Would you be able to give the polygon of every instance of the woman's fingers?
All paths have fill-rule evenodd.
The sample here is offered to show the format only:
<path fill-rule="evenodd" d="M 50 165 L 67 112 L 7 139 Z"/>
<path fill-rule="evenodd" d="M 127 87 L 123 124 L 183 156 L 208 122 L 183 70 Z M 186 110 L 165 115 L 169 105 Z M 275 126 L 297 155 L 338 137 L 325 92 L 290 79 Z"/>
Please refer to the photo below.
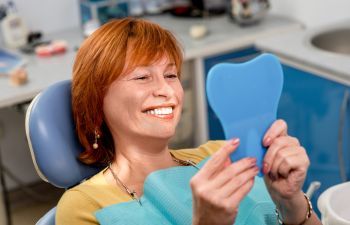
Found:
<path fill-rule="evenodd" d="M 236 177 L 241 174 L 245 174 L 247 170 L 249 170 L 256 166 L 256 158 L 244 158 L 232 163 L 221 171 L 221 172 L 216 175 L 214 185 L 216 185 L 212 188 L 219 188 L 221 187 L 232 180 Z"/>
<path fill-rule="evenodd" d="M 240 202 L 249 191 L 253 184 L 254 178 L 258 173 L 259 170 L 257 166 L 253 166 L 243 171 L 237 175 L 232 177 L 229 181 L 222 185 L 218 186 L 217 180 L 214 179 L 207 183 L 206 188 L 205 186 L 205 191 L 200 191 L 200 193 L 205 193 L 205 198 L 214 205 L 219 208 L 229 213 L 235 213 L 231 210 L 237 209 Z"/>
<path fill-rule="evenodd" d="M 236 138 L 227 142 L 222 148 L 212 155 L 212 156 L 205 164 L 202 168 L 197 174 L 199 178 L 203 178 L 207 179 L 214 175 L 222 170 L 227 166 L 227 161 L 229 158 L 231 153 L 235 151 L 237 148 L 239 144 L 239 140 L 240 139 Z"/>
<path fill-rule="evenodd" d="M 290 174 L 291 170 L 297 169 L 300 170 L 306 171 L 309 165 L 309 160 L 307 156 L 304 148 L 300 147 L 290 147 L 288 148 L 282 149 L 282 150 L 278 152 L 273 164 L 272 165 L 270 173 L 274 176 L 278 176 L 280 175 L 286 178 Z"/>
<path fill-rule="evenodd" d="M 231 196 L 229 196 L 225 202 L 226 202 L 227 206 L 234 207 L 232 208 L 238 209 L 239 204 L 242 200 L 249 192 L 252 188 L 254 184 L 254 178 L 253 177 L 239 187 L 238 191 L 237 191 L 231 194 Z"/>
<path fill-rule="evenodd" d="M 264 160 L 263 171 L 265 174 L 269 172 L 274 161 L 277 153 L 282 149 L 287 147 L 296 146 L 300 146 L 299 142 L 296 138 L 288 136 L 281 136 L 283 137 L 276 138 L 272 143 L 268 149 L 264 157 Z"/>
<path fill-rule="evenodd" d="M 221 188 L 220 192 L 221 192 L 223 197 L 230 197 L 230 196 L 238 194 L 240 196 L 241 189 L 244 185 L 255 177 L 259 172 L 259 167 L 258 167 L 255 165 L 240 173 L 231 179 L 224 185 Z"/>
<path fill-rule="evenodd" d="M 294 158 L 290 158 L 294 155 L 299 155 L 295 147 L 289 147 L 282 149 L 277 152 L 275 158 L 272 163 L 270 169 L 269 174 L 275 179 L 280 175 L 284 176 L 282 177 L 287 177 L 289 172 L 292 168 L 293 162 L 290 161 L 295 159 Z M 287 165 L 285 165 L 285 166 L 282 172 L 281 170 L 281 166 L 284 164 L 289 164 Z"/>
<path fill-rule="evenodd" d="M 197 217 L 210 218 L 210 213 L 216 218 L 218 218 L 216 224 L 225 224 L 221 218 L 228 220 L 230 225 L 232 224 L 237 213 L 239 203 L 249 191 L 253 185 L 254 177 L 258 172 L 258 168 L 256 165 L 256 159 L 252 158 L 247 158 L 239 160 L 233 163 L 229 162 L 230 154 L 239 146 L 239 139 L 235 139 L 230 141 L 210 158 L 199 172 L 191 179 L 190 184 L 193 195 L 193 205 L 195 214 Z M 212 222 L 207 224 L 213 224 Z"/>
<path fill-rule="evenodd" d="M 278 120 L 276 120 L 267 131 L 264 136 L 263 139 L 263 144 L 266 148 L 267 147 L 271 144 L 274 139 L 280 136 L 286 136 L 287 134 L 287 128 L 288 130 L 287 124 L 284 120 L 280 119 Z"/>

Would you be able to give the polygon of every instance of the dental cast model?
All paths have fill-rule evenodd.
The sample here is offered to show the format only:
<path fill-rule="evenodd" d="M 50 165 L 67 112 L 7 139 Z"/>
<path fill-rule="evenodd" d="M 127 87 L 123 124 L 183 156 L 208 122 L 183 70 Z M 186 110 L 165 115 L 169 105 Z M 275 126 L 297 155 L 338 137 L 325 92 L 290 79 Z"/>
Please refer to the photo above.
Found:
<path fill-rule="evenodd" d="M 195 39 L 199 39 L 202 38 L 207 35 L 208 31 L 207 27 L 204 25 L 194 25 L 190 27 L 190 31 L 189 32 L 191 37 Z"/>

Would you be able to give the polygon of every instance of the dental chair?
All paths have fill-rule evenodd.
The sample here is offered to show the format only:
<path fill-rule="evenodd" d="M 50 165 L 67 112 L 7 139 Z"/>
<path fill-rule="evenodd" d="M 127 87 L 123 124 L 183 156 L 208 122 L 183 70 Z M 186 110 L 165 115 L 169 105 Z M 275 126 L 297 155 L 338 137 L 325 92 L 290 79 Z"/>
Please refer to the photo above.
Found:
<path fill-rule="evenodd" d="M 95 174 L 103 168 L 88 166 L 80 162 L 77 158 L 79 154 L 83 149 L 79 142 L 75 131 L 75 127 L 72 116 L 71 101 L 71 80 L 66 80 L 54 84 L 50 86 L 35 97 L 31 103 L 27 111 L 25 125 L 27 138 L 29 145 L 33 162 L 37 172 L 41 179 L 57 187 L 67 189 L 76 185 Z M 42 217 L 37 223 L 37 225 L 54 225 L 56 208 L 53 208 Z"/>

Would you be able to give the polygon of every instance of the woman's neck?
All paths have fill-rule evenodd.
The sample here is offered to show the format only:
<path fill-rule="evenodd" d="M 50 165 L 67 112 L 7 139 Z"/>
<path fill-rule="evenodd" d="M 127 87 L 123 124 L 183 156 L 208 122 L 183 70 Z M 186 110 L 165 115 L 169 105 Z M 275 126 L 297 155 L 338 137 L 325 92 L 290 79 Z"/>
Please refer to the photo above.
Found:
<path fill-rule="evenodd" d="M 127 144 L 127 145 L 122 142 L 114 142 L 117 143 L 115 147 L 116 151 L 115 159 L 112 163 L 111 168 L 121 181 L 131 189 L 135 189 L 138 195 L 142 195 L 144 181 L 147 176 L 154 171 L 171 167 L 177 165 L 177 163 L 173 161 L 168 148 L 168 141 L 156 141 L 148 140 L 147 143 L 139 142 L 132 142 Z"/>
<path fill-rule="evenodd" d="M 132 175 L 144 174 L 147 176 L 151 172 L 168 167 L 174 165 L 172 158 L 170 154 L 167 145 L 156 151 L 153 149 L 155 148 L 149 149 L 145 146 L 141 149 L 135 146 L 129 146 L 122 149 L 117 147 L 115 159 L 113 163 L 118 169 L 119 173 L 124 173 L 127 171 Z"/>

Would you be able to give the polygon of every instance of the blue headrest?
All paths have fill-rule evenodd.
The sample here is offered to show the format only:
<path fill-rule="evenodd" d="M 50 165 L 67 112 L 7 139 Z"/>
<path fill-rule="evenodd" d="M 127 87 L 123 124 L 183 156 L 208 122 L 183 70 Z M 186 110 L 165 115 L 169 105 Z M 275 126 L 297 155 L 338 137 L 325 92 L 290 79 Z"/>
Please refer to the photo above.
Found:
<path fill-rule="evenodd" d="M 101 168 L 88 166 L 80 162 L 77 158 L 80 153 L 83 149 L 75 132 L 75 127 L 72 116 L 71 101 L 71 80 L 66 80 L 53 84 L 39 94 L 32 102 L 27 110 L 26 119 L 26 132 L 33 161 L 40 177 L 44 180 L 58 187 L 65 188 L 71 187 L 79 183 L 83 180 L 97 173 Z"/>
<path fill-rule="evenodd" d="M 218 64 L 211 68 L 208 74 L 207 81 L 207 90 L 208 100 L 210 105 L 222 124 L 226 139 L 236 137 L 240 138 L 240 147 L 231 155 L 231 159 L 235 161 L 244 157 L 257 157 L 257 166 L 261 167 L 263 158 L 266 150 L 262 144 L 262 140 L 265 133 L 276 118 L 278 103 L 282 91 L 283 81 L 283 73 L 281 65 L 277 57 L 271 54 L 262 54 L 254 59 L 244 63 L 235 64 L 231 63 L 224 63 Z"/>

